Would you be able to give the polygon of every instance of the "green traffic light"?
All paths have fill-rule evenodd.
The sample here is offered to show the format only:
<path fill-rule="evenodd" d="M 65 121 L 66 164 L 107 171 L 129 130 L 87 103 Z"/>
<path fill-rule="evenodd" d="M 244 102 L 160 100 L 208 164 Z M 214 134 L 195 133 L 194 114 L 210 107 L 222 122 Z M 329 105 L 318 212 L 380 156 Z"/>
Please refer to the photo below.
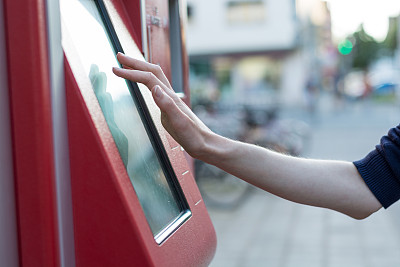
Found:
<path fill-rule="evenodd" d="M 347 39 L 343 40 L 345 41 L 340 42 L 338 46 L 338 50 L 342 55 L 346 55 L 350 54 L 353 48 L 353 45 L 351 41 Z"/>

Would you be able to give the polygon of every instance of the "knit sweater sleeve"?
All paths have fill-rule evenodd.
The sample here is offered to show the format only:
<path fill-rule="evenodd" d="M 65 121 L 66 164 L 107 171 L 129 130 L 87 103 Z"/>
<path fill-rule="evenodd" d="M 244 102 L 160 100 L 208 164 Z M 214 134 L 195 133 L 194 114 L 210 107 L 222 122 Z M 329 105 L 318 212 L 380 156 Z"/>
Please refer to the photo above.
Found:
<path fill-rule="evenodd" d="M 398 127 L 390 129 L 387 135 L 382 137 L 379 145 L 364 158 L 358 161 L 353 162 L 361 176 L 364 180 L 371 191 L 380 202 L 384 208 L 387 208 L 395 202 L 400 199 L 400 125 L 396 126 Z"/>

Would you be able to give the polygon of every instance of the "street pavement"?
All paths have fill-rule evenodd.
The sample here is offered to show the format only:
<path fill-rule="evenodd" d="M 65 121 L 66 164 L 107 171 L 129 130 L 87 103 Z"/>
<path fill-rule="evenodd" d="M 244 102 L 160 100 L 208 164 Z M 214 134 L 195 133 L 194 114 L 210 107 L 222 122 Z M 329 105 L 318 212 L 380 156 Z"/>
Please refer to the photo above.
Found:
<path fill-rule="evenodd" d="M 387 210 L 382 209 L 365 220 L 359 221 L 333 211 L 296 204 L 279 198 L 257 189 L 248 200 L 235 210 L 222 210 L 209 207 L 209 212 L 215 227 L 218 242 L 216 254 L 210 267 L 254 267 L 258 266 L 279 267 L 400 267 L 400 204 L 395 204 Z M 319 110 L 314 116 L 298 110 L 288 110 L 283 112 L 283 116 L 307 121 L 312 127 L 312 135 L 309 146 L 304 156 L 311 158 L 329 159 L 354 161 L 363 157 L 378 143 L 381 136 L 400 122 L 400 109 L 398 104 L 385 104 L 369 101 L 335 104 L 328 96 L 324 96 L 319 103 Z"/>

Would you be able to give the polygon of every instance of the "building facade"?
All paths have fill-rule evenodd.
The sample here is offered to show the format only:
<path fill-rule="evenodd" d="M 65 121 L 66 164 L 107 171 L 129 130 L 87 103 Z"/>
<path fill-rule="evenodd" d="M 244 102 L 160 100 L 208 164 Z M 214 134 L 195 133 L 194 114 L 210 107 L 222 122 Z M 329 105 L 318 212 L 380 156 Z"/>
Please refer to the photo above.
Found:
<path fill-rule="evenodd" d="M 202 90 L 210 84 L 216 85 L 211 90 L 217 90 L 223 96 L 229 97 L 229 101 L 237 102 L 252 101 L 265 105 L 272 101 L 270 95 L 274 95 L 273 101 L 280 104 L 297 105 L 307 104 L 304 95 L 310 76 L 320 76 L 315 70 L 322 70 L 319 66 L 324 60 L 319 59 L 322 53 L 327 53 L 326 44 L 331 42 L 330 17 L 326 2 L 322 2 L 318 0 L 283 0 L 279 1 L 263 0 L 188 0 L 188 7 L 187 46 L 192 68 L 192 78 L 195 82 L 191 86 L 194 91 L 194 98 L 197 90 Z M 199 69 L 205 71 L 207 75 L 203 75 Z M 203 86 L 200 82 L 208 79 Z"/>

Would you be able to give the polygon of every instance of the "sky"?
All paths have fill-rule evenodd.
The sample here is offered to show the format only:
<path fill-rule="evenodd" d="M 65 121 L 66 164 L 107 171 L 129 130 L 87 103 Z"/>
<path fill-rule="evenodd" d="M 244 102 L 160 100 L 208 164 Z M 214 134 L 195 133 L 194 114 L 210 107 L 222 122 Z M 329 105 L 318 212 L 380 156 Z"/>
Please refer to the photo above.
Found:
<path fill-rule="evenodd" d="M 335 39 L 341 39 L 354 32 L 358 28 L 361 23 L 364 23 L 364 27 L 365 31 L 379 41 L 383 40 L 386 36 L 388 28 L 388 17 L 392 16 L 396 16 L 400 14 L 400 0 L 326 0 L 330 6 L 332 21 L 332 30 Z"/>

